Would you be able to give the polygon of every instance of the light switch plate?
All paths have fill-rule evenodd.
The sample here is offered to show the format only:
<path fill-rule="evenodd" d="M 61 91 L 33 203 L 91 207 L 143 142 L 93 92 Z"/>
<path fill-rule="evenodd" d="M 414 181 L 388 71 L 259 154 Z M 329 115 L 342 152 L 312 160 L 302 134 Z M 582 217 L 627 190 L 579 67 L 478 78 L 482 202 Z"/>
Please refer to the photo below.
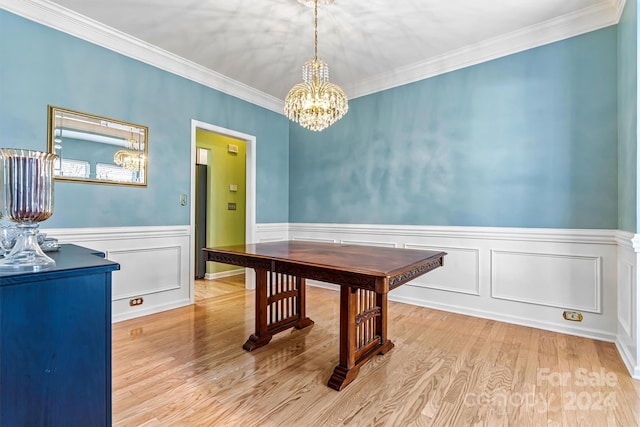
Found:
<path fill-rule="evenodd" d="M 185 194 L 181 194 L 180 197 L 180 205 L 182 206 L 186 206 L 187 204 L 187 195 Z"/>

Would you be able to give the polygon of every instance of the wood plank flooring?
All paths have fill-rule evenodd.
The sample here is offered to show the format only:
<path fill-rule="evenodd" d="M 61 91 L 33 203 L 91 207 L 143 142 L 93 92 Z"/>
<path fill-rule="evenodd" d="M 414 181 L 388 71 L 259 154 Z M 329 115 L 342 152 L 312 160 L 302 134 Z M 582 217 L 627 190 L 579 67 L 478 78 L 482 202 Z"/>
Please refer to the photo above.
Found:
<path fill-rule="evenodd" d="M 304 330 L 286 331 L 276 336 L 269 345 L 248 354 L 241 346 L 253 331 L 253 292 L 244 290 L 243 275 L 215 281 L 197 281 L 196 305 L 113 324 L 113 426 L 536 426 L 640 426 L 640 381 L 631 379 L 613 344 L 398 303 L 389 302 L 389 336 L 396 348 L 364 365 L 357 379 L 340 393 L 325 386 L 338 360 L 339 292 L 308 286 L 308 314 L 316 324 Z"/>

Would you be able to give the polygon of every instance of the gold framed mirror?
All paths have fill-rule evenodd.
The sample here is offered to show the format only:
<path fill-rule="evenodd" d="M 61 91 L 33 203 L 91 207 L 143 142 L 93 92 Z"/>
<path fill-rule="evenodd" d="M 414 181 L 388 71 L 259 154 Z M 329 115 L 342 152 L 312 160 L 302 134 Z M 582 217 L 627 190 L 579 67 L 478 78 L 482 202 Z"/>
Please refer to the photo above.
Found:
<path fill-rule="evenodd" d="M 148 127 L 118 120 L 48 105 L 48 151 L 59 156 L 54 167 L 54 177 L 57 180 L 118 185 L 147 186 L 148 155 Z"/>

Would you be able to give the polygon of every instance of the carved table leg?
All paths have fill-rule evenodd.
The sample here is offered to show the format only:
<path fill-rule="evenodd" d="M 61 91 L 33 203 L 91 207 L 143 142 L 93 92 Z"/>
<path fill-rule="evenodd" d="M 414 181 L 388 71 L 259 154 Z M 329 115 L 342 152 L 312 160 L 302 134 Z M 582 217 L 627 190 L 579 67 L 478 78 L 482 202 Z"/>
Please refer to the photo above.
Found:
<path fill-rule="evenodd" d="M 306 282 L 304 278 L 297 277 L 266 270 L 256 269 L 255 310 L 255 333 L 250 336 L 242 348 L 248 351 L 252 351 L 269 343 L 274 334 L 293 327 L 303 329 L 315 323 L 305 315 Z"/>
<path fill-rule="evenodd" d="M 388 294 L 384 293 L 384 294 L 375 294 L 376 302 L 377 306 L 380 307 L 380 316 L 377 317 L 375 323 L 376 333 L 380 338 L 380 345 L 377 354 L 385 354 L 394 347 L 394 343 L 387 338 L 387 321 L 388 305 L 387 300 Z"/>
<path fill-rule="evenodd" d="M 327 385 L 338 391 L 343 389 L 357 377 L 360 367 L 376 354 L 383 354 L 393 348 L 393 343 L 386 338 L 387 293 L 378 294 L 373 291 L 345 286 L 341 286 L 340 313 L 340 359 Z"/>
<path fill-rule="evenodd" d="M 255 297 L 255 333 L 250 336 L 243 346 L 243 349 L 247 351 L 252 351 L 269 343 L 273 335 L 268 333 L 267 316 L 267 270 L 255 269 L 256 278 Z"/>
<path fill-rule="evenodd" d="M 340 291 L 340 363 L 335 368 L 327 386 L 339 391 L 343 389 L 357 377 L 361 366 L 377 354 L 384 354 L 393 348 L 393 343 L 387 339 L 387 294 L 364 289 L 353 288 L 349 286 L 341 286 Z"/>
<path fill-rule="evenodd" d="M 295 328 L 297 329 L 301 329 L 305 328 L 314 324 L 313 320 L 307 317 L 306 316 L 306 278 L 296 277 L 296 279 L 298 294 L 296 305 L 300 320 L 296 323 Z"/>
<path fill-rule="evenodd" d="M 356 289 L 348 286 L 341 286 L 340 309 L 340 350 L 339 363 L 336 367 L 328 383 L 329 387 L 339 391 L 356 378 L 359 370 L 355 365 L 355 328 L 356 306 Z"/>

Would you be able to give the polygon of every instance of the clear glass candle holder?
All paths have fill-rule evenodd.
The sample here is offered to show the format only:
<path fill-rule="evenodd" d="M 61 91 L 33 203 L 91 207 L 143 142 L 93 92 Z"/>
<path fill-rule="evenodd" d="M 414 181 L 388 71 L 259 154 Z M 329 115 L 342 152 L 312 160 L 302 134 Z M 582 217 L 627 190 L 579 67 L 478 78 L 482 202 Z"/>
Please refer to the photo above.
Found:
<path fill-rule="evenodd" d="M 11 250 L 0 262 L 0 271 L 36 271 L 55 267 L 55 261 L 46 255 L 39 246 L 37 236 L 39 223 L 49 218 L 53 213 L 53 169 L 56 155 L 50 153 L 18 149 L 0 149 L 0 164 L 1 168 L 0 179 L 0 200 L 2 215 L 5 219 L 16 223 L 17 233 L 15 244 Z"/>

